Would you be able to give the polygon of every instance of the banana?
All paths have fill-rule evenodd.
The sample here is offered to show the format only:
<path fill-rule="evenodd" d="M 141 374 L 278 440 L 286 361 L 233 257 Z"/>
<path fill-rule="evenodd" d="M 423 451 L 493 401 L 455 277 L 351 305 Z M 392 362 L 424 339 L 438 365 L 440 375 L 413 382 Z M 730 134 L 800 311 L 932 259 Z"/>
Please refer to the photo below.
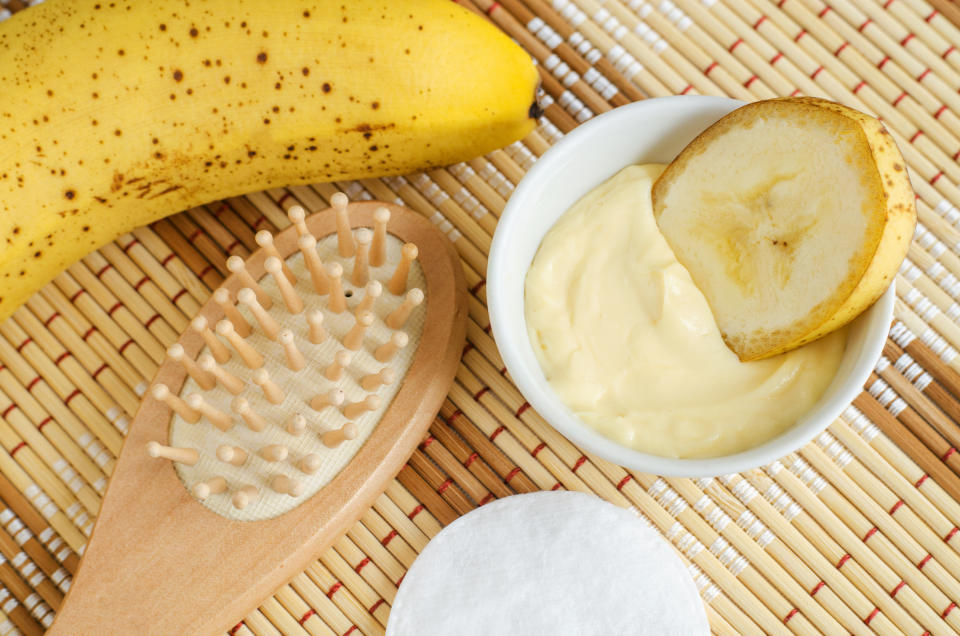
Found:
<path fill-rule="evenodd" d="M 688 145 L 653 185 L 653 209 L 660 230 L 709 303 L 726 344 L 744 361 L 762 359 L 800 346 L 849 323 L 886 291 L 905 256 L 917 221 L 914 196 L 902 156 L 880 121 L 847 107 L 817 98 L 789 98 L 757 102 L 737 109 L 714 124 Z"/>
<path fill-rule="evenodd" d="M 457 162 L 488 152 L 525 136 L 535 126 L 537 74 L 530 57 L 498 29 L 448 0 L 297 2 L 262 0 L 157 1 L 49 0 L 0 23 L 0 237 L 0 319 L 5 318 L 40 287 L 82 256 L 136 227 L 181 210 L 218 199 L 279 186 L 407 173 Z"/>

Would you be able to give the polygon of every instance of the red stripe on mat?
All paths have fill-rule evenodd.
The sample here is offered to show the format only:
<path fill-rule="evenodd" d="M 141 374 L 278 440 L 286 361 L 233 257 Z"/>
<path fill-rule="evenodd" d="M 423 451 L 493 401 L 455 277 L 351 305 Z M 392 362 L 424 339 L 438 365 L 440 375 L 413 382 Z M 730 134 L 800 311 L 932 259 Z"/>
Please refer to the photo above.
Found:
<path fill-rule="evenodd" d="M 391 529 L 391 531 L 380 541 L 383 546 L 387 546 L 393 538 L 395 538 L 398 534 L 397 529 Z"/>

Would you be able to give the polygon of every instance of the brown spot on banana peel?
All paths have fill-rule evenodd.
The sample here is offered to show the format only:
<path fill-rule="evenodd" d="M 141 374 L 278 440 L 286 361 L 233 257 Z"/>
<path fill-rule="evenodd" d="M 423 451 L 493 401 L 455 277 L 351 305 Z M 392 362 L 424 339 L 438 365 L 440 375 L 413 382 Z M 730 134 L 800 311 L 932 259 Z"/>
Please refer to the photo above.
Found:
<path fill-rule="evenodd" d="M 539 104 L 538 97 L 541 91 L 541 86 L 539 82 L 534 90 L 533 101 L 528 111 L 528 116 L 532 119 L 537 120 L 544 115 L 544 110 Z"/>

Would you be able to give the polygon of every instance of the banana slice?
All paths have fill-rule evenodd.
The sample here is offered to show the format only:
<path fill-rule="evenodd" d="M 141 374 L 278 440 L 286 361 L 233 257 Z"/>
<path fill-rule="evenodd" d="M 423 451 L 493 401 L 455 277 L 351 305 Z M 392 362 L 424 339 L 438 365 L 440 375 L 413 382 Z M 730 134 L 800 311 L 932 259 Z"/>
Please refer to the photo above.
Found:
<path fill-rule="evenodd" d="M 878 120 L 844 106 L 816 98 L 789 98 L 757 102 L 733 111 L 705 131 L 683 150 L 654 185 L 652 196 L 655 217 L 664 236 L 709 303 L 726 344 L 744 361 L 769 357 L 803 345 L 848 323 L 879 298 L 888 286 L 905 255 L 916 223 L 914 198 L 903 158 L 891 137 Z"/>

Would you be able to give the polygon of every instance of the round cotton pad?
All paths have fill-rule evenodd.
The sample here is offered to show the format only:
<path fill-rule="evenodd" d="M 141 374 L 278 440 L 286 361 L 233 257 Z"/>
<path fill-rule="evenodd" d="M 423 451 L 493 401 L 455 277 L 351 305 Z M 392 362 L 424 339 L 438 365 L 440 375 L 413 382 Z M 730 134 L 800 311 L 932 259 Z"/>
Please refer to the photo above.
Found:
<path fill-rule="evenodd" d="M 588 494 L 557 491 L 512 496 L 488 504 L 454 521 L 431 540 L 404 577 L 393 605 L 387 628 L 387 636 L 526 634 L 574 635 L 578 636 L 631 634 L 694 636 L 710 633 L 705 611 L 691 576 L 671 546 L 633 513 Z"/>

